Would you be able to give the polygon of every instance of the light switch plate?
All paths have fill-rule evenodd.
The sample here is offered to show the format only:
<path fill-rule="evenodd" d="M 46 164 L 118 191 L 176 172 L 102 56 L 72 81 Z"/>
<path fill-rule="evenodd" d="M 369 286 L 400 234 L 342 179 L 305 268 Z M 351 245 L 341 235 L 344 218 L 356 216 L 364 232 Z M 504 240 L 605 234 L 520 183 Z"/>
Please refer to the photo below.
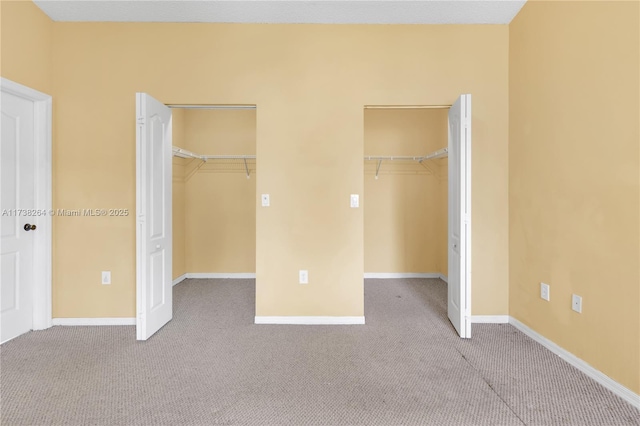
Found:
<path fill-rule="evenodd" d="M 299 273 L 299 283 L 302 284 L 308 284 L 308 271 L 306 270 L 300 270 Z"/>
<path fill-rule="evenodd" d="M 582 311 L 582 297 L 575 294 L 573 294 L 572 297 L 572 309 L 576 312 L 581 313 Z"/>
<path fill-rule="evenodd" d="M 111 272 L 109 271 L 102 271 L 101 279 L 101 283 L 104 285 L 110 285 L 111 283 Z"/>
<path fill-rule="evenodd" d="M 269 194 L 262 194 L 261 197 L 261 204 L 263 207 L 267 207 L 270 206 L 270 198 Z"/>
<path fill-rule="evenodd" d="M 358 208 L 359 206 L 359 195 L 357 194 L 351 194 L 350 197 L 350 207 L 353 208 Z"/>

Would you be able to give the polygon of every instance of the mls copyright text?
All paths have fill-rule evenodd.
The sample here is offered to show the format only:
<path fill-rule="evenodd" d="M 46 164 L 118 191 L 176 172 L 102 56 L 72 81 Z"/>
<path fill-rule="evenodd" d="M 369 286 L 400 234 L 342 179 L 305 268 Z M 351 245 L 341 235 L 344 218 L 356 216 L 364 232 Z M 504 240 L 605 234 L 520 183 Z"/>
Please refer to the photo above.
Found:
<path fill-rule="evenodd" d="M 14 217 L 29 217 L 50 216 L 73 217 L 124 217 L 129 216 L 129 209 L 114 208 L 101 209 L 103 208 L 87 208 L 85 209 L 3 209 L 1 213 L 3 217 L 7 216 Z"/>

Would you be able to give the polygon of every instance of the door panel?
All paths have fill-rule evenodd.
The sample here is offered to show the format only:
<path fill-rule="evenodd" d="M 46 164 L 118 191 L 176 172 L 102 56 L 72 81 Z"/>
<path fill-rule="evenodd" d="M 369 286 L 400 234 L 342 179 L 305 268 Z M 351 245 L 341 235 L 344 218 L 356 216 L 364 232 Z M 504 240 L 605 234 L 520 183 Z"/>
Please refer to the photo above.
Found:
<path fill-rule="evenodd" d="M 148 147 L 151 151 L 151 159 L 149 166 L 151 170 L 150 179 L 151 208 L 149 211 L 149 216 L 151 223 L 151 239 L 160 239 L 164 237 L 164 207 L 166 202 L 165 197 L 165 182 L 166 170 L 164 170 L 165 163 L 163 160 L 163 154 L 165 153 L 164 146 L 160 144 L 152 144 Z M 163 140 L 164 127 L 161 116 L 153 115 L 150 119 L 151 123 L 150 128 L 151 133 L 150 140 Z"/>
<path fill-rule="evenodd" d="M 33 329 L 33 307 L 32 294 L 34 282 L 33 267 L 34 263 L 34 250 L 33 231 L 24 230 L 25 224 L 34 222 L 33 218 L 26 211 L 35 209 L 35 176 L 34 102 L 3 92 L 1 103 L 1 123 L 2 127 L 0 156 L 2 165 L 1 176 L 1 193 L 0 208 L 2 212 L 0 236 L 1 235 L 0 259 L 2 280 L 1 289 L 1 321 L 0 340 L 4 342 Z"/>
<path fill-rule="evenodd" d="M 136 200 L 137 232 L 136 240 L 137 250 L 137 340 L 146 340 L 168 322 L 172 317 L 172 235 L 171 230 L 172 216 L 171 185 L 172 181 L 171 156 L 171 109 L 144 93 L 138 93 L 136 98 L 137 124 L 137 168 L 136 172 L 137 192 Z"/>
<path fill-rule="evenodd" d="M 461 337 L 471 337 L 470 312 L 470 299 L 471 283 L 470 266 L 471 262 L 470 253 L 470 209 L 471 183 L 470 179 L 471 163 L 471 95 L 461 95 L 451 108 L 449 112 L 449 157 L 448 168 L 449 172 L 448 187 L 449 191 L 448 218 L 448 317 Z"/>
<path fill-rule="evenodd" d="M 165 288 L 164 283 L 165 279 L 164 275 L 164 250 L 160 250 L 151 254 L 150 259 L 151 263 L 150 268 L 152 274 L 151 279 L 152 284 L 151 289 L 151 302 L 150 304 L 152 311 L 164 304 L 165 300 Z"/>

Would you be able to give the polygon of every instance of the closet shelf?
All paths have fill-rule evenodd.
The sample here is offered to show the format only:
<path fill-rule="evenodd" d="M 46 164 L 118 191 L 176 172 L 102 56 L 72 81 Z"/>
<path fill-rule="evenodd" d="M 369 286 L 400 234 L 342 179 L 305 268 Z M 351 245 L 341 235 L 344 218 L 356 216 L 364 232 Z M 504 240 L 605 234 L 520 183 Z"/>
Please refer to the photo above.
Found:
<path fill-rule="evenodd" d="M 377 161 L 378 163 L 376 167 L 375 179 L 378 179 L 379 171 L 383 160 L 384 161 L 417 161 L 420 165 L 425 161 L 429 160 L 433 160 L 443 158 L 448 156 L 448 148 L 443 148 L 428 154 L 424 156 L 365 156 L 364 159 L 366 161 Z"/>
<path fill-rule="evenodd" d="M 238 159 L 243 160 L 252 159 L 256 159 L 256 155 L 199 155 L 185 149 L 173 146 L 172 148 L 173 156 L 181 158 L 186 158 L 199 159 L 204 161 L 211 160 L 227 160 Z"/>
<path fill-rule="evenodd" d="M 200 155 L 184 149 L 174 146 L 172 148 L 173 156 L 181 158 L 190 159 L 198 159 L 204 162 L 201 165 L 205 163 L 209 160 L 241 160 L 243 161 L 247 178 L 248 180 L 250 177 L 250 173 L 248 165 L 247 160 L 255 160 L 257 155 Z"/>

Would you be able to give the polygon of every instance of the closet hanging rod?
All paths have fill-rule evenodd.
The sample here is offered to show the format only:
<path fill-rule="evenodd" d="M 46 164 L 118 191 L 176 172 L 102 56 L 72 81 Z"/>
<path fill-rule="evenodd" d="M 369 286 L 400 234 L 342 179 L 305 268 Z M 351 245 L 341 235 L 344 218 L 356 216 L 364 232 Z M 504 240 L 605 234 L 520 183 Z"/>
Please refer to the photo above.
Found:
<path fill-rule="evenodd" d="M 416 161 L 421 162 L 427 160 L 443 158 L 448 156 L 448 148 L 442 148 L 442 149 L 435 151 L 424 156 L 365 156 L 363 160 L 372 161 L 379 161 L 383 160 L 388 161 L 392 161 L 396 160 L 403 161 Z"/>
<path fill-rule="evenodd" d="M 192 152 L 179 147 L 173 146 L 172 149 L 174 156 L 182 158 L 190 158 L 199 159 L 204 161 L 211 160 L 223 160 L 227 159 L 229 160 L 236 159 L 247 160 L 256 159 L 256 155 L 199 155 Z"/>
<path fill-rule="evenodd" d="M 365 105 L 363 109 L 447 109 L 451 107 L 451 105 Z"/>
<path fill-rule="evenodd" d="M 367 160 L 371 161 L 376 160 L 391 160 L 391 161 L 395 160 L 404 161 L 420 161 L 425 157 L 419 156 L 365 156 L 364 159 Z"/>
<path fill-rule="evenodd" d="M 256 155 L 204 155 L 200 158 L 207 160 L 228 159 L 244 159 L 242 160 L 256 159 Z"/>

